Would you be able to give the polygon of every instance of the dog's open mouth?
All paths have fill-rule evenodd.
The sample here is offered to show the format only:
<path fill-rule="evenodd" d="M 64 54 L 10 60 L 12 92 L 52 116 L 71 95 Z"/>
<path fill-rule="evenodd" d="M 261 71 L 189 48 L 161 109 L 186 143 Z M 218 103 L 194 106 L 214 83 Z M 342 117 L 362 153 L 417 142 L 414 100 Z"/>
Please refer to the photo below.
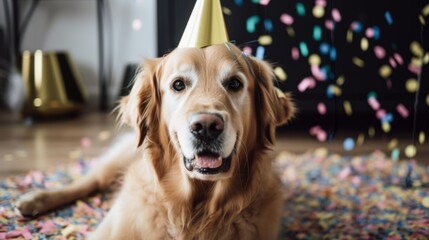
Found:
<path fill-rule="evenodd" d="M 184 162 L 185 166 L 188 171 L 196 171 L 202 174 L 217 174 L 226 172 L 230 169 L 231 163 L 232 154 L 226 158 L 222 158 L 220 154 L 208 151 L 203 151 L 205 152 L 197 153 L 193 159 L 189 159 L 184 156 Z"/>

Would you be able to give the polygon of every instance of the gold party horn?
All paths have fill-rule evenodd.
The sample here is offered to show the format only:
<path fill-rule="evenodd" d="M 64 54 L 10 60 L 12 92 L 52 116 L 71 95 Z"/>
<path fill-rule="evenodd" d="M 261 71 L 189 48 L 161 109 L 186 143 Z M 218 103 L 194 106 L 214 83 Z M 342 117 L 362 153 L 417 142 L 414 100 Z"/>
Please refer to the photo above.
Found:
<path fill-rule="evenodd" d="M 29 51 L 24 51 L 22 55 L 22 75 L 25 87 L 25 102 L 23 112 L 24 116 L 30 116 L 43 117 L 75 113 L 82 110 L 88 98 L 87 93 L 84 88 L 76 67 L 72 61 L 68 53 L 62 52 L 47 52 L 45 53 L 40 50 L 37 50 L 33 53 Z"/>
<path fill-rule="evenodd" d="M 181 39 L 178 48 L 185 48 L 194 47 L 199 48 L 207 46 L 214 44 L 224 43 L 229 41 L 229 39 L 224 20 L 220 0 L 197 0 L 191 15 Z"/>

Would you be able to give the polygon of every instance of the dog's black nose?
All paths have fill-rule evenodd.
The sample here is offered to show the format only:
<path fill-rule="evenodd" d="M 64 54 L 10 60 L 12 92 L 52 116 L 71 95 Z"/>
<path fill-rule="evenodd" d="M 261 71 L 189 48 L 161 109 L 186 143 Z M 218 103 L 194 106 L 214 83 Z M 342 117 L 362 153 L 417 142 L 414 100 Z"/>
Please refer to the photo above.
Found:
<path fill-rule="evenodd" d="M 192 116 L 191 117 L 189 122 L 190 126 L 190 130 L 193 135 L 197 138 L 201 140 L 208 141 L 216 139 L 223 131 L 224 127 L 224 121 L 220 115 L 208 113 L 199 113 Z"/>

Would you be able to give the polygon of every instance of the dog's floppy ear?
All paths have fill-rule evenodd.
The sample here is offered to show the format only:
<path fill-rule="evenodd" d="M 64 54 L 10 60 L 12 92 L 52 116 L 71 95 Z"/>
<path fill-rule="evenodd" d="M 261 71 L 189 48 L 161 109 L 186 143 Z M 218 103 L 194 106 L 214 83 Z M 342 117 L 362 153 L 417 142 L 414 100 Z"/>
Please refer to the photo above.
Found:
<path fill-rule="evenodd" d="M 122 124 L 126 124 L 136 129 L 138 136 L 138 146 L 140 146 L 145 138 L 149 131 L 157 129 L 160 115 L 159 108 L 161 100 L 158 85 L 158 81 L 160 69 L 159 64 L 162 60 L 158 59 L 153 59 L 151 60 L 146 60 L 140 70 L 135 79 L 134 84 L 130 93 L 128 96 L 122 98 L 118 107 L 119 109 L 119 119 Z"/>
<path fill-rule="evenodd" d="M 273 69 L 271 65 L 264 61 L 258 60 L 252 57 L 251 59 L 254 77 L 255 77 L 255 94 L 256 96 L 255 103 L 258 110 L 258 115 L 260 112 L 260 121 L 266 126 L 265 135 L 270 143 L 274 143 L 275 133 L 275 127 L 285 124 L 290 119 L 294 116 L 295 108 L 289 93 L 284 93 L 278 88 L 274 86 L 275 77 Z"/>

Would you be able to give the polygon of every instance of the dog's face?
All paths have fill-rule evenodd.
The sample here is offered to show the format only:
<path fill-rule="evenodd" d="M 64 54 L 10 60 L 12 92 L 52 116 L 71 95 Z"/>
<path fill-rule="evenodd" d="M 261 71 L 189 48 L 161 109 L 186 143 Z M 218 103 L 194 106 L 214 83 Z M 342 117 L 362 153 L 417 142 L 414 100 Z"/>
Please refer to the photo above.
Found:
<path fill-rule="evenodd" d="M 221 44 L 203 48 L 189 48 L 177 49 L 165 57 L 146 64 L 143 71 L 132 90 L 128 99 L 123 101 L 122 114 L 125 119 L 137 128 L 140 133 L 140 145 L 145 135 L 149 136 L 151 131 L 165 132 L 168 136 L 167 147 L 173 146 L 179 158 L 179 164 L 182 171 L 190 178 L 214 181 L 231 177 L 242 162 L 246 160 L 247 156 L 239 156 L 240 152 L 248 152 L 256 143 L 265 144 L 272 143 L 274 126 L 285 123 L 293 113 L 293 107 L 288 96 L 277 92 L 273 86 L 271 67 L 264 62 L 249 58 L 241 54 L 237 47 Z M 267 139 L 259 142 L 258 138 Z"/>

